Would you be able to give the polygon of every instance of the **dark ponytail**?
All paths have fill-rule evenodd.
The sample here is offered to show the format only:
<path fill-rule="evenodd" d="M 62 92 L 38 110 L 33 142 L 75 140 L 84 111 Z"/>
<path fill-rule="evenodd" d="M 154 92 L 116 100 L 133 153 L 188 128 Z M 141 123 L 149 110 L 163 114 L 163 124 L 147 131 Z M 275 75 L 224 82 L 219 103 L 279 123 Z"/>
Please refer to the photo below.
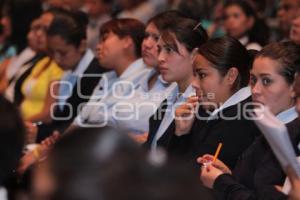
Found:
<path fill-rule="evenodd" d="M 225 36 L 220 38 L 215 38 L 210 40 L 199 48 L 198 53 L 204 57 L 212 64 L 214 68 L 218 70 L 221 76 L 225 76 L 230 68 L 234 67 L 238 69 L 239 75 L 232 89 L 234 91 L 239 89 L 248 85 L 250 74 L 249 70 L 250 66 L 251 58 L 246 49 L 238 40 L 229 36 Z"/>

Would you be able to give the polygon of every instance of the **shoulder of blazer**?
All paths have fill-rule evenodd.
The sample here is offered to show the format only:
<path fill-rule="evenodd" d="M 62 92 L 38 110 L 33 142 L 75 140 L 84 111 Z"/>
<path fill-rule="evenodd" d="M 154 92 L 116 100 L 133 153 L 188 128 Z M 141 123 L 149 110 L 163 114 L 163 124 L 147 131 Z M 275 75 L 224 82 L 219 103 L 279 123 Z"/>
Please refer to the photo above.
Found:
<path fill-rule="evenodd" d="M 298 147 L 300 140 L 300 122 L 298 118 L 297 118 L 291 122 L 287 124 L 286 125 L 292 144 L 293 142 L 294 148 L 297 152 L 298 156 L 300 153 L 300 149 L 299 151 Z"/>
<path fill-rule="evenodd" d="M 144 145 L 145 146 L 150 148 L 150 146 L 157 131 L 160 125 L 163 118 L 164 114 L 163 110 L 165 110 L 164 105 L 166 105 L 167 99 L 165 99 L 160 105 L 158 109 L 156 111 L 149 119 L 149 130 L 148 137 Z"/>
<path fill-rule="evenodd" d="M 72 105 L 73 108 L 77 109 L 77 106 L 80 104 L 88 101 L 95 87 L 98 83 L 101 77 L 96 75 L 101 75 L 102 70 L 96 58 L 95 60 L 95 57 L 84 72 L 82 78 L 78 79 L 75 84 L 71 95 L 67 100 L 66 102 L 67 102 Z M 87 74 L 95 75 L 97 76 L 85 77 L 84 76 L 84 75 L 88 75 Z M 82 95 L 78 94 L 79 90 Z"/>
<path fill-rule="evenodd" d="M 252 107 L 251 102 L 251 98 L 249 97 L 239 103 L 223 109 L 221 113 L 218 113 L 218 117 L 217 119 L 209 120 L 208 121 L 196 119 L 191 130 L 191 135 L 192 141 L 195 137 L 197 138 L 201 138 L 201 140 L 205 138 L 210 130 L 215 127 L 220 125 L 224 126 L 222 125 L 227 121 L 229 120 L 224 119 L 224 117 L 233 118 L 229 121 L 231 121 L 230 126 L 236 126 L 231 128 L 235 129 L 238 127 L 246 125 L 250 127 L 253 132 L 254 135 L 260 135 L 260 132 L 252 120 L 248 119 L 244 116 L 244 113 L 245 109 L 249 109 Z M 248 132 L 251 129 L 247 129 Z M 200 134 L 201 131 L 204 134 Z M 249 108 L 246 107 L 249 105 Z"/>

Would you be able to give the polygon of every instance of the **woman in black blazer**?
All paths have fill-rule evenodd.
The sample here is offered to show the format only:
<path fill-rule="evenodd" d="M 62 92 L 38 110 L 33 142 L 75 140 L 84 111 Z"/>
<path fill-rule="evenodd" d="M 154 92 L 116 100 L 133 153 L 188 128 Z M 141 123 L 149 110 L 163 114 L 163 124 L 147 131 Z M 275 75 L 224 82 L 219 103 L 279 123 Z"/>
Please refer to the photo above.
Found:
<path fill-rule="evenodd" d="M 249 70 L 250 57 L 244 46 L 237 40 L 231 37 L 227 36 L 222 38 L 212 39 L 199 48 L 194 64 L 194 73 L 196 77 L 193 83 L 197 96 L 191 98 L 183 105 L 176 110 L 176 116 L 174 133 L 168 146 L 168 150 L 171 155 L 182 156 L 196 165 L 196 157 L 209 153 L 213 155 L 219 143 L 223 143 L 223 147 L 219 157 L 230 167 L 234 167 L 238 158 L 247 147 L 252 143 L 259 132 L 255 125 L 247 116 L 247 110 L 251 109 L 251 93 L 248 84 L 250 75 Z"/>
<path fill-rule="evenodd" d="M 176 106 L 185 101 L 186 98 L 194 94 L 194 90 L 191 85 L 193 78 L 193 69 L 192 65 L 194 52 L 195 52 L 197 48 L 206 42 L 208 37 L 206 32 L 200 24 L 195 20 L 188 18 L 181 17 L 177 19 L 176 23 L 168 23 L 165 28 L 161 32 L 161 37 L 158 43 L 158 52 L 159 50 L 158 58 L 159 64 L 158 68 L 163 79 L 165 81 L 169 83 L 176 81 L 177 85 L 168 96 L 160 105 L 160 106 L 154 115 L 149 118 L 149 132 L 147 140 L 144 145 L 145 147 L 154 151 L 159 147 L 166 147 L 169 141 L 171 134 L 170 129 L 172 129 L 174 122 L 174 113 Z"/>
<path fill-rule="evenodd" d="M 219 160 L 206 168 L 202 170 L 201 179 L 205 186 L 212 188 L 220 199 L 259 199 L 280 199 L 285 197 L 275 189 L 274 185 L 282 185 L 284 180 L 284 174 L 278 162 L 268 144 L 262 135 L 255 140 L 255 141 L 243 154 L 233 171 L 229 170 L 227 166 Z M 251 81 L 250 81 L 252 96 L 254 103 L 262 104 L 269 107 L 270 111 L 283 123 L 289 123 L 287 126 L 289 131 L 290 137 L 295 146 L 296 151 L 299 151 L 296 147 L 299 141 L 299 121 L 295 120 L 298 116 L 294 106 L 295 102 L 295 93 L 293 89 L 295 71 L 295 63 L 299 57 L 300 48 L 290 42 L 282 42 L 268 45 L 260 52 L 256 55 L 251 72 Z M 199 162 L 204 162 L 212 157 L 208 155 L 199 158 Z"/>

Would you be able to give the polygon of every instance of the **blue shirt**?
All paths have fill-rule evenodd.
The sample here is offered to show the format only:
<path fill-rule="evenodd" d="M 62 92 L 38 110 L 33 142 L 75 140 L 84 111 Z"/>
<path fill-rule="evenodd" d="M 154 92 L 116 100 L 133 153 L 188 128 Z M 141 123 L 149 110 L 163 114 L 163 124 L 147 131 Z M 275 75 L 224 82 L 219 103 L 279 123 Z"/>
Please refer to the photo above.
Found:
<path fill-rule="evenodd" d="M 74 119 L 74 124 L 80 126 L 99 127 L 106 126 L 108 122 L 108 111 L 114 104 L 122 99 L 130 98 L 134 92 L 138 84 L 143 77 L 149 72 L 149 68 L 146 67 L 142 60 L 143 59 L 138 59 L 128 66 L 128 68 L 118 77 L 115 71 L 108 72 L 103 74 L 101 79 L 96 87 L 90 100 L 87 104 L 83 106 L 81 111 L 79 115 Z"/>
<path fill-rule="evenodd" d="M 157 71 L 153 68 L 148 75 L 143 79 L 142 79 L 133 96 L 129 99 L 120 101 L 114 105 L 110 112 L 110 116 L 108 120 L 108 125 L 119 128 L 128 132 L 137 134 L 144 133 L 149 131 L 149 119 L 156 111 L 163 100 L 169 96 L 176 86 L 176 83 L 172 83 L 170 84 L 164 81 L 160 75 L 158 77 L 156 81 L 151 89 L 149 89 L 149 81 Z"/>

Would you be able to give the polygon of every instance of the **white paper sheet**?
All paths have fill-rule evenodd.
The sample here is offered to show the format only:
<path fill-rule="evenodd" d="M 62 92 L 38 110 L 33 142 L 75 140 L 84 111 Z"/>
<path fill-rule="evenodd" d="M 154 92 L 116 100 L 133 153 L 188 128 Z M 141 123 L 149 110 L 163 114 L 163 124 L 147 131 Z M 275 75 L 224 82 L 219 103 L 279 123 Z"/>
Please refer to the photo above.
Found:
<path fill-rule="evenodd" d="M 300 178 L 300 165 L 297 160 L 295 152 L 289 137 L 287 129 L 284 123 L 280 121 L 271 113 L 269 109 L 265 107 L 265 109 L 255 109 L 254 112 L 256 116 L 255 122 L 263 134 L 271 147 L 273 151 L 280 163 L 284 171 L 286 172 L 287 166 L 290 166 L 297 176 Z"/>

